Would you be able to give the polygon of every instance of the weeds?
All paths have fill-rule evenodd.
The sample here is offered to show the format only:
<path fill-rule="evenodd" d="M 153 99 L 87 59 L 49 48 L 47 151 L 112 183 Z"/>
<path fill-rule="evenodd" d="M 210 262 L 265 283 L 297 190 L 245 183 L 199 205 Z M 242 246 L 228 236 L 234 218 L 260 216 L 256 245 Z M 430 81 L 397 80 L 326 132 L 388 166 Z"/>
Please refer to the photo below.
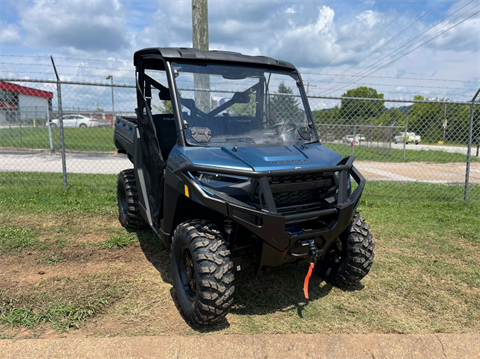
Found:
<path fill-rule="evenodd" d="M 110 249 L 115 248 L 119 248 L 132 245 L 133 244 L 138 242 L 137 238 L 134 234 L 130 233 L 126 233 L 119 235 L 110 237 L 109 239 L 105 241 L 101 244 L 101 248 Z"/>

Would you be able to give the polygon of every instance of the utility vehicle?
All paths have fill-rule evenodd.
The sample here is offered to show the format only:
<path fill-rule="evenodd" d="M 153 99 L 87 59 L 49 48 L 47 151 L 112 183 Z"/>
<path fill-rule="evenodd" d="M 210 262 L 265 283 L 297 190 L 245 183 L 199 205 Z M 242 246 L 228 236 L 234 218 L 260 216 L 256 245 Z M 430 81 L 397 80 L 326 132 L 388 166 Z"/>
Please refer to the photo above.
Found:
<path fill-rule="evenodd" d="M 354 286 L 369 272 L 374 258 L 372 236 L 364 220 L 356 211 L 366 181 L 353 165 L 354 156 L 344 158 L 320 143 L 299 72 L 291 63 L 261 56 L 250 56 L 224 51 L 202 51 L 190 48 L 147 48 L 135 53 L 137 105 L 136 118 L 116 117 L 114 141 L 119 152 L 127 155 L 135 167 L 119 174 L 117 184 L 119 219 L 124 228 L 134 229 L 150 226 L 170 251 L 173 281 L 179 310 L 189 325 L 213 324 L 228 314 L 234 299 L 234 273 L 252 266 L 256 274 L 287 263 L 310 263 L 309 274 L 312 270 L 327 282 L 337 286 Z M 304 286 L 308 289 L 308 275 Z"/>

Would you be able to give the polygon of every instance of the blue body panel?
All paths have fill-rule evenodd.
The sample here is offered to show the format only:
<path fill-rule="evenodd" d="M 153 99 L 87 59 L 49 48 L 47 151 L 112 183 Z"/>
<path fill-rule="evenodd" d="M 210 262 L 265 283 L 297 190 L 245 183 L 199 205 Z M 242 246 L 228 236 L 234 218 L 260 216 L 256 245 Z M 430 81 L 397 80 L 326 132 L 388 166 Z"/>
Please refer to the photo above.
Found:
<path fill-rule="evenodd" d="M 245 170 L 260 171 L 293 169 L 298 167 L 303 168 L 308 168 L 330 166 L 338 164 L 342 159 L 341 155 L 319 143 L 315 143 L 302 146 L 266 147 L 262 148 L 254 147 L 240 147 L 235 151 L 230 147 L 185 147 L 175 146 L 170 153 L 168 161 L 168 166 L 173 169 L 178 168 L 180 164 L 194 164 L 225 168 L 232 168 Z"/>

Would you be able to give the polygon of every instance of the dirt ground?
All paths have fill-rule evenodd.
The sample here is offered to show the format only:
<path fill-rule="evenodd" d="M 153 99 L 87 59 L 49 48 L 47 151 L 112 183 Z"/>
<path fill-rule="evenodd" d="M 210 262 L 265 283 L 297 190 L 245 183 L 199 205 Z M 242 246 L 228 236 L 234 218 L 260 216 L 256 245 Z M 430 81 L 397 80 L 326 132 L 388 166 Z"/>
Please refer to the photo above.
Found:
<path fill-rule="evenodd" d="M 170 262 L 167 250 L 159 250 L 155 253 L 147 251 L 152 257 L 147 257 L 140 245 L 135 245 L 114 250 L 100 249 L 64 249 L 59 256 L 60 261 L 54 265 L 42 262 L 41 257 L 48 257 L 47 253 L 27 252 L 25 256 L 1 256 L 0 282 L 4 289 L 29 295 L 36 292 L 57 292 L 66 300 L 83 295 L 82 291 L 92 291 L 91 286 L 105 286 L 105 281 L 118 283 L 117 293 L 112 304 L 101 314 L 91 318 L 79 328 L 66 331 L 51 329 L 48 324 L 32 329 L 7 328 L 3 333 L 4 337 L 14 333 L 16 339 L 36 337 L 41 334 L 41 338 L 131 335 L 160 333 L 178 334 L 188 332 L 190 329 L 180 316 L 172 298 L 172 288 L 170 280 Z"/>

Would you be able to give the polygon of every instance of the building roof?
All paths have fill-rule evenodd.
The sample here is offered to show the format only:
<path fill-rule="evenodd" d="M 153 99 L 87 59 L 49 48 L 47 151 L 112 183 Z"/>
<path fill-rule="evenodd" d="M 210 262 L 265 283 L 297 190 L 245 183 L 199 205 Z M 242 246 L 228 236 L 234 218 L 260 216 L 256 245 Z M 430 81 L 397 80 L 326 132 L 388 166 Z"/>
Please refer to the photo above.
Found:
<path fill-rule="evenodd" d="M 5 82 L 0 81 L 0 90 L 4 90 L 8 91 L 36 97 L 40 97 L 44 98 L 53 99 L 53 93 L 51 92 L 41 90 L 33 88 L 22 86 L 16 84 Z"/>
<path fill-rule="evenodd" d="M 286 61 L 278 60 L 264 56 L 250 56 L 235 52 L 214 50 L 206 51 L 202 51 L 195 48 L 147 48 L 137 51 L 134 55 L 134 65 L 138 65 L 138 60 L 140 56 L 148 55 L 152 55 L 169 60 L 205 61 L 209 61 L 225 63 L 240 63 L 256 65 L 264 67 L 272 67 L 281 68 L 292 71 L 296 69 L 292 64 Z"/>

